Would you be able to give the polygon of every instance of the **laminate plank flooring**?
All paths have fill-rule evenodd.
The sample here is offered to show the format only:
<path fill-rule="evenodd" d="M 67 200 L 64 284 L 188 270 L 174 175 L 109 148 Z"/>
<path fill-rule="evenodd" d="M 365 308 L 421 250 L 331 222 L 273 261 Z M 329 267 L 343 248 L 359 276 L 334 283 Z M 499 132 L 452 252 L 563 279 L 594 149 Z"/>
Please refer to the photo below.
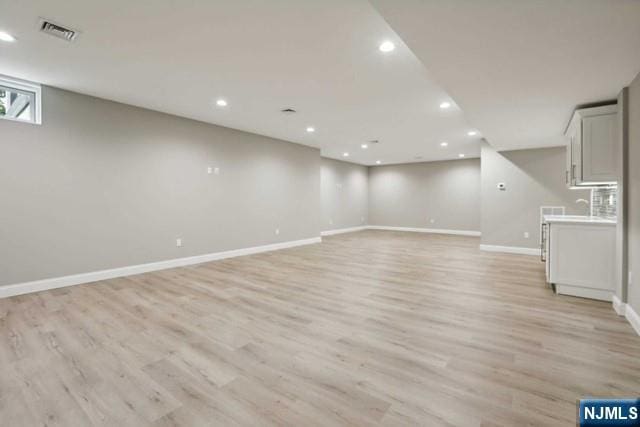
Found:
<path fill-rule="evenodd" d="M 640 391 L 640 339 L 624 319 L 617 316 L 609 303 L 555 295 L 545 283 L 543 266 L 536 257 L 482 252 L 475 237 L 380 231 L 366 231 L 328 237 L 318 244 L 99 282 L 0 300 L 0 425 L 5 426 L 260 426 L 264 425 L 323 426 L 340 425 L 575 426 L 576 400 L 584 396 L 636 396 Z"/>

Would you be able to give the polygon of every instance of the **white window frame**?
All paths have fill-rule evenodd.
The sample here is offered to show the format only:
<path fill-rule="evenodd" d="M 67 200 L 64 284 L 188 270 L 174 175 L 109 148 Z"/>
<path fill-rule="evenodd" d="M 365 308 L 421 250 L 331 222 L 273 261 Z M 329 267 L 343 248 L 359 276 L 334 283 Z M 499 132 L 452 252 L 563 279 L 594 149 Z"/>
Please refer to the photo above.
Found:
<path fill-rule="evenodd" d="M 40 125 L 42 122 L 42 111 L 41 104 L 42 92 L 41 85 L 39 84 L 11 77 L 0 74 L 0 86 L 4 86 L 10 89 L 12 88 L 23 91 L 34 93 L 34 112 L 32 121 L 28 121 L 7 117 L 0 118 L 0 120 L 8 120 L 23 123 Z"/>

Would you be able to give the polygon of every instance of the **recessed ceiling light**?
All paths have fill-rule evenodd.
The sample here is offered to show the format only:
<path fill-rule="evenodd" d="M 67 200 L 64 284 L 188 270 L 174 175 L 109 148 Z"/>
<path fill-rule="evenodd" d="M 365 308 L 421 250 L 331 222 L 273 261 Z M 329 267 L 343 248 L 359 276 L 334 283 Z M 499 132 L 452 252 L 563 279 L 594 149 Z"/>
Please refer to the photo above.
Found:
<path fill-rule="evenodd" d="M 451 107 L 451 104 L 452 103 L 444 101 L 446 102 L 443 102 L 439 105 L 440 109 L 447 109 Z"/>
<path fill-rule="evenodd" d="M 384 41 L 381 45 L 380 43 L 379 50 L 382 52 L 390 52 L 394 50 L 395 48 L 395 44 L 390 41 Z"/>
<path fill-rule="evenodd" d="M 307 127 L 306 130 L 308 133 L 312 133 L 315 132 L 315 128 L 310 126 L 311 127 Z"/>
<path fill-rule="evenodd" d="M 478 132 L 474 130 L 472 130 L 468 132 L 467 133 L 468 136 L 473 136 L 477 135 Z"/>
<path fill-rule="evenodd" d="M 463 158 L 465 157 L 465 154 L 461 153 L 458 155 L 458 157 Z"/>
<path fill-rule="evenodd" d="M 222 107 L 224 107 L 228 105 L 227 101 L 223 99 L 219 99 L 216 101 L 216 105 Z"/>
<path fill-rule="evenodd" d="M 382 163 L 379 159 L 378 161 L 377 159 L 376 164 L 381 164 Z"/>
<path fill-rule="evenodd" d="M 448 142 L 441 142 L 440 145 L 442 147 L 446 147 L 448 146 Z"/>
<path fill-rule="evenodd" d="M 363 143 L 362 145 L 361 143 L 361 148 L 363 149 L 367 149 L 368 147 L 369 146 L 365 143 Z"/>
<path fill-rule="evenodd" d="M 349 153 L 348 152 L 344 152 L 343 155 L 343 157 L 349 157 Z"/>
<path fill-rule="evenodd" d="M 3 31 L 0 31 L 0 41 L 8 42 L 12 42 L 16 41 L 15 37 L 8 33 Z"/>

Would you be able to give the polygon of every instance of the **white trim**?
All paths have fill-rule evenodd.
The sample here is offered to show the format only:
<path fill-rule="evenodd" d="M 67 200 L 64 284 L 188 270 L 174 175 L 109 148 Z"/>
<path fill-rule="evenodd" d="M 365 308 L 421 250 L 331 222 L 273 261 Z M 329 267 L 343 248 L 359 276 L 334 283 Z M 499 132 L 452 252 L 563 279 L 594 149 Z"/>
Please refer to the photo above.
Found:
<path fill-rule="evenodd" d="M 523 247 L 503 246 L 490 245 L 480 244 L 480 250 L 494 252 L 499 252 L 517 254 L 530 255 L 541 256 L 540 248 L 527 248 Z"/>
<path fill-rule="evenodd" d="M 0 84 L 7 87 L 34 93 L 34 99 L 35 103 L 34 108 L 34 120 L 30 122 L 29 121 L 21 120 L 5 117 L 1 120 L 7 120 L 40 125 L 42 122 L 42 101 L 41 103 L 42 94 L 41 85 L 36 83 L 11 77 L 0 74 Z"/>
<path fill-rule="evenodd" d="M 0 287 L 0 299 L 12 296 L 52 289 L 76 285 L 143 273 L 203 263 L 217 260 L 271 251 L 322 242 L 320 237 L 284 242 L 220 252 L 162 261 L 98 271 L 40 280 L 9 285 Z"/>
<path fill-rule="evenodd" d="M 630 304 L 626 304 L 625 315 L 625 317 L 629 322 L 637 334 L 640 335 L 640 317 L 633 309 Z"/>
<path fill-rule="evenodd" d="M 423 228 L 403 227 L 381 226 L 371 225 L 366 227 L 367 229 L 378 230 L 396 231 L 413 232 L 427 233 L 446 234 L 458 235 L 471 236 L 480 236 L 482 232 L 478 231 L 457 230 L 449 229 L 437 229 Z"/>
<path fill-rule="evenodd" d="M 604 301 L 612 302 L 613 291 L 606 289 L 599 289 L 580 286 L 568 285 L 561 284 L 555 283 L 555 290 L 557 294 L 566 295 L 584 298 L 593 299 Z"/>
<path fill-rule="evenodd" d="M 615 294 L 613 295 L 612 296 L 612 304 L 614 309 L 618 315 L 623 316 L 625 315 L 626 307 L 626 303 L 622 302 Z"/>
<path fill-rule="evenodd" d="M 355 226 L 357 227 L 352 227 L 322 231 L 320 236 L 327 236 L 345 233 L 360 231 L 367 229 L 367 226 Z"/>

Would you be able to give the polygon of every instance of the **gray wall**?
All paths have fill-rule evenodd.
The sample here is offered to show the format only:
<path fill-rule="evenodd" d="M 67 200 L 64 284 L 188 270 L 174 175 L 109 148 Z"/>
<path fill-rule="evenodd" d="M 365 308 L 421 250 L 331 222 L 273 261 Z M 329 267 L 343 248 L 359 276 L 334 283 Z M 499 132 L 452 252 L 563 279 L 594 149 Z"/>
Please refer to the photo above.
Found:
<path fill-rule="evenodd" d="M 369 224 L 374 225 L 471 231 L 480 231 L 480 159 L 465 159 L 467 160 L 444 161 L 369 167 Z"/>
<path fill-rule="evenodd" d="M 481 150 L 482 170 L 482 244 L 489 245 L 535 248 L 539 248 L 540 216 L 540 207 L 545 205 L 566 207 L 566 214 L 589 215 L 588 207 L 582 204 L 576 205 L 575 200 L 581 198 L 589 200 L 590 192 L 586 190 L 568 190 L 565 184 L 565 148 L 561 147 L 498 152 L 487 143 L 483 141 Z M 497 184 L 502 182 L 506 184 L 506 191 L 497 190 Z M 529 232 L 529 239 L 524 237 L 524 232 Z"/>
<path fill-rule="evenodd" d="M 615 295 L 623 302 L 627 302 L 627 291 L 628 287 L 627 283 L 628 271 L 628 198 L 627 189 L 629 160 L 628 155 L 628 88 L 623 88 L 618 97 L 618 129 L 619 129 L 617 141 L 617 182 L 616 212 L 617 216 L 616 237 L 616 263 L 615 286 Z"/>
<path fill-rule="evenodd" d="M 367 167 L 346 162 L 325 158 L 321 158 L 321 181 L 322 231 L 360 226 L 367 224 L 368 206 L 368 178 Z"/>
<path fill-rule="evenodd" d="M 632 273 L 632 280 L 628 287 L 628 302 L 636 313 L 640 314 L 640 73 L 629 86 L 628 99 L 628 122 L 629 180 L 626 189 L 628 197 L 628 255 L 629 269 Z"/>
<path fill-rule="evenodd" d="M 0 285 L 53 277 L 318 236 L 320 229 L 320 155 L 316 149 L 46 87 L 43 91 L 43 124 L 39 126 L 0 120 Z M 207 174 L 207 166 L 220 168 L 220 175 Z M 183 248 L 176 247 L 177 237 L 183 238 Z"/>

